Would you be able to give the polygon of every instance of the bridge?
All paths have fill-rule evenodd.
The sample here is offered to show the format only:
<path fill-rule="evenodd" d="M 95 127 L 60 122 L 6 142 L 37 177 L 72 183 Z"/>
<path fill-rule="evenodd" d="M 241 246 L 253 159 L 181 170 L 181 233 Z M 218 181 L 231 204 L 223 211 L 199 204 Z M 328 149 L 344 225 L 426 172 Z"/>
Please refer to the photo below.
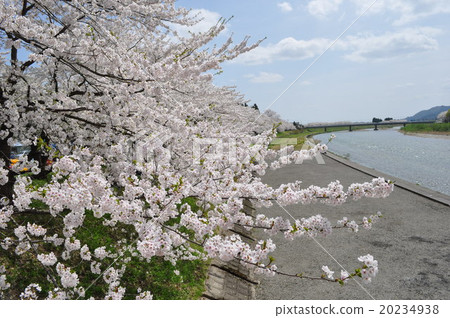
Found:
<path fill-rule="evenodd" d="M 374 130 L 378 130 L 378 126 L 401 126 L 401 124 L 404 128 L 407 124 L 418 124 L 431 123 L 435 123 L 435 121 L 398 121 L 394 122 L 381 122 L 373 123 L 375 122 L 363 123 L 356 123 L 328 125 L 305 126 L 304 125 L 304 129 L 317 128 L 323 128 L 326 133 L 327 129 L 328 128 L 345 127 L 349 127 L 349 131 L 352 131 L 352 127 L 367 126 L 374 126 Z"/>

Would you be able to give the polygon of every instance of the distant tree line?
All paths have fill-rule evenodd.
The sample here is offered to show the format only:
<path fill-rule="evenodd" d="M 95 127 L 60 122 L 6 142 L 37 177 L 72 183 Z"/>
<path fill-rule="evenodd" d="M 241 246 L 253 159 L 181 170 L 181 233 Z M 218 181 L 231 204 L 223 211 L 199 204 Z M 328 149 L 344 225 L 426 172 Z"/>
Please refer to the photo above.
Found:
<path fill-rule="evenodd" d="M 293 121 L 293 123 L 294 127 L 298 130 L 302 130 L 304 129 L 304 125 L 300 124 L 299 122 Z"/>
<path fill-rule="evenodd" d="M 373 123 L 376 123 L 384 121 L 380 118 L 374 117 L 372 120 Z M 391 117 L 387 117 L 383 120 L 386 121 L 390 121 L 394 119 Z"/>
<path fill-rule="evenodd" d="M 375 116 L 372 120 L 373 124 L 374 123 L 382 122 L 383 120 L 380 118 L 376 118 Z"/>

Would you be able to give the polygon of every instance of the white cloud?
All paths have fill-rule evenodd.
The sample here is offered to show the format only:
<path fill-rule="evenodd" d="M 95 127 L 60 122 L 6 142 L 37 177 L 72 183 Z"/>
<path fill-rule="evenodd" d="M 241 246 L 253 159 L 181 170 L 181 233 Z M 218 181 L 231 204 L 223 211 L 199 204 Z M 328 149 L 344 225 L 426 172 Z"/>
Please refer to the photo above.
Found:
<path fill-rule="evenodd" d="M 375 3 L 374 0 L 351 0 L 355 6 L 356 8 L 356 12 L 358 15 L 363 13 L 364 12 L 370 7 L 366 14 L 377 14 L 382 13 L 389 9 L 390 8 L 394 9 L 394 6 L 397 6 L 397 10 L 398 9 L 402 7 L 406 7 L 407 3 L 405 1 L 401 1 L 395 0 L 398 4 L 396 5 L 395 3 L 391 3 L 391 0 L 377 0 Z"/>
<path fill-rule="evenodd" d="M 248 64 L 261 64 L 270 63 L 279 60 L 299 60 L 311 58 L 323 52 L 329 45 L 331 41 L 327 39 L 319 38 L 308 40 L 297 40 L 291 37 L 283 39 L 277 43 L 269 45 L 265 47 L 260 46 L 253 50 L 240 56 L 236 60 L 236 62 Z"/>
<path fill-rule="evenodd" d="M 439 14 L 446 14 L 450 13 L 450 0 L 377 0 L 376 2 L 373 0 L 351 0 L 351 1 L 356 9 L 356 14 L 360 15 L 370 7 L 366 14 L 370 15 L 383 14 L 389 14 L 388 18 L 392 20 L 392 24 L 396 26 L 401 26 L 428 17 Z M 312 15 L 319 18 L 324 18 L 338 11 L 343 3 L 343 0 L 310 0 L 307 5 L 308 12 Z"/>
<path fill-rule="evenodd" d="M 438 14 L 446 14 L 450 13 L 450 1 L 446 0 L 405 0 L 401 1 L 395 0 L 378 0 L 370 9 L 367 13 L 370 14 L 383 14 L 390 13 L 397 16 L 393 22 L 393 25 L 400 26 L 431 16 Z M 357 13 L 359 14 L 365 11 L 373 2 L 373 0 L 352 0 L 357 9 Z"/>
<path fill-rule="evenodd" d="M 306 80 L 299 83 L 301 86 L 307 86 L 312 85 L 312 82 Z"/>
<path fill-rule="evenodd" d="M 401 56 L 408 56 L 410 54 L 438 49 L 439 43 L 434 37 L 442 32 L 438 29 L 425 27 L 423 28 L 409 28 L 393 33 L 387 33 L 377 36 L 370 34 L 347 37 L 339 46 L 339 48 L 353 51 L 345 56 L 347 59 L 358 62 L 364 62 L 370 60 L 383 60 Z"/>
<path fill-rule="evenodd" d="M 338 11 L 340 6 L 342 2 L 342 0 L 313 0 L 308 3 L 307 8 L 309 13 L 314 16 L 321 18 L 325 17 L 334 12 Z"/>
<path fill-rule="evenodd" d="M 408 28 L 400 30 L 396 32 L 389 32 L 379 35 L 375 35 L 371 33 L 366 33 L 349 36 L 339 40 L 331 49 L 335 51 L 341 51 L 346 52 L 344 57 L 352 61 L 359 62 L 382 60 L 389 59 L 401 56 L 407 56 L 415 53 L 436 50 L 439 46 L 436 36 L 443 32 L 439 29 L 428 27 L 422 27 L 420 28 Z M 289 36 L 275 44 L 271 44 L 265 47 L 261 46 L 251 51 L 240 56 L 236 60 L 237 63 L 250 64 L 254 65 L 270 63 L 285 60 L 301 60 L 315 57 L 324 52 L 332 42 L 332 39 L 318 38 L 307 40 L 297 40 Z"/>
<path fill-rule="evenodd" d="M 192 26 L 182 26 L 174 24 L 173 27 L 178 33 L 181 36 L 188 37 L 190 33 L 206 32 L 212 27 L 216 25 L 221 18 L 220 14 L 216 12 L 210 11 L 206 9 L 192 9 L 189 15 L 192 19 L 193 18 L 199 22 Z"/>
<path fill-rule="evenodd" d="M 283 12 L 291 12 L 293 10 L 292 5 L 288 2 L 280 2 L 282 3 L 277 3 L 277 5 L 281 10 Z"/>
<path fill-rule="evenodd" d="M 258 75 L 250 74 L 246 75 L 245 77 L 249 78 L 251 82 L 256 83 L 273 83 L 282 81 L 284 78 L 281 74 L 264 72 L 260 72 Z"/>
<path fill-rule="evenodd" d="M 420 3 L 416 3 L 414 9 L 409 12 L 403 12 L 403 13 L 398 20 L 394 21 L 394 25 L 402 25 L 431 16 L 438 14 L 446 14 L 450 13 L 450 1 L 447 0 L 443 1 L 436 0 L 438 1 L 428 1 Z"/>

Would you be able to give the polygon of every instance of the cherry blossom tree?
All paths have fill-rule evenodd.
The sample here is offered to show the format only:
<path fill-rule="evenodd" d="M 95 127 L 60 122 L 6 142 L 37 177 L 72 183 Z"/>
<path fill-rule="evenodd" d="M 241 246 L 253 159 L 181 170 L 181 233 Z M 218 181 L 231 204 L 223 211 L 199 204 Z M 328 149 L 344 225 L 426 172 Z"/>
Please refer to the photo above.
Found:
<path fill-rule="evenodd" d="M 263 115 L 269 118 L 274 124 L 278 124 L 277 130 L 278 132 L 282 132 L 288 130 L 294 130 L 296 129 L 292 122 L 288 122 L 286 121 L 281 118 L 279 114 L 274 111 L 270 109 L 267 109 L 267 110 L 263 112 Z"/>
<path fill-rule="evenodd" d="M 5 298 L 46 299 L 88 298 L 93 285 L 107 286 L 102 297 L 108 299 L 122 299 L 126 293 L 134 293 L 137 299 L 152 299 L 151 291 L 140 289 L 129 291 L 121 279 L 132 261 L 145 262 L 159 256 L 175 264 L 180 260 L 219 258 L 225 261 L 236 259 L 257 273 L 282 274 L 269 257 L 275 246 L 269 237 L 252 246 L 243 242 L 240 236 L 225 233 L 237 224 L 250 228 L 263 228 L 268 236 L 282 232 L 287 239 L 328 235 L 335 229 L 347 229 L 355 233 L 359 226 L 370 228 L 380 215 L 374 215 L 359 222 L 343 218 L 335 227 L 322 215 L 296 220 L 247 215 L 244 211 L 245 201 L 257 206 L 322 203 L 339 204 L 364 197 L 386 197 L 393 189 L 393 184 L 380 178 L 361 184 L 353 184 L 346 191 L 337 180 L 325 188 L 316 187 L 302 188 L 299 181 L 273 188 L 263 183 L 260 177 L 269 168 L 276 169 L 309 158 L 326 149 L 326 145 L 318 145 L 309 150 L 280 152 L 269 150 L 270 141 L 276 134 L 276 126 L 260 131 L 258 116 L 242 110 L 243 97 L 232 88 L 214 86 L 212 81 L 221 64 L 256 47 L 259 42 L 249 45 L 247 37 L 235 45 L 230 37 L 221 45 L 210 44 L 225 27 L 225 20 L 204 32 L 179 35 L 173 25 L 189 27 L 199 22 L 188 11 L 175 5 L 175 1 L 121 0 L 4 0 L 0 5 L 0 155 L 0 292 Z M 299 278 L 312 278 L 344 283 L 353 276 L 369 281 L 377 274 L 377 263 L 370 254 L 359 258 L 363 265 L 353 273 L 342 272 L 336 279 L 328 267 L 312 271 L 312 276 L 291 274 Z M 29 282 L 19 293 L 9 278 L 15 258 L 24 258 L 42 267 L 46 277 Z M 86 234 L 93 223 L 104 228 L 104 235 L 119 239 L 105 239 L 103 245 L 94 244 Z M 31 152 L 14 165 L 10 163 L 11 147 L 18 143 L 31 146 Z"/>

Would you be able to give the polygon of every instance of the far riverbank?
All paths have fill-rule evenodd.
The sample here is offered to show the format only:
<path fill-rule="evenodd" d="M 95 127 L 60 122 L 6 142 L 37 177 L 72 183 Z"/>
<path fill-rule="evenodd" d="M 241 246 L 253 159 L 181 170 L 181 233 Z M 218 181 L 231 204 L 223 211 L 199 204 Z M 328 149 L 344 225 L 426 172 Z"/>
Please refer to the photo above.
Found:
<path fill-rule="evenodd" d="M 420 137 L 425 138 L 437 138 L 450 139 L 450 132 L 431 132 L 433 131 L 427 132 L 408 132 L 401 130 L 399 131 L 403 133 L 403 134 L 408 135 Z"/>
<path fill-rule="evenodd" d="M 400 129 L 401 132 L 408 133 L 430 134 L 433 135 L 449 135 L 450 137 L 450 123 L 420 123 L 418 124 L 412 123 L 410 124 L 405 126 Z"/>

